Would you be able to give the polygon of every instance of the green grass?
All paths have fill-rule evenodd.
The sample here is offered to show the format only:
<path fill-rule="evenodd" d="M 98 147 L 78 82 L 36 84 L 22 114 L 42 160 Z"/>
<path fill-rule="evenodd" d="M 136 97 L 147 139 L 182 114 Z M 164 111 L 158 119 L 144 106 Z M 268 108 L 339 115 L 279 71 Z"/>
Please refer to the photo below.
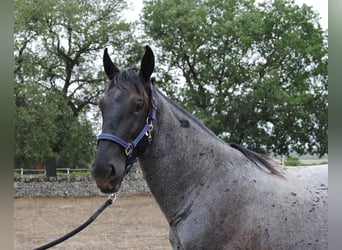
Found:
<path fill-rule="evenodd" d="M 298 157 L 294 157 L 290 156 L 286 159 L 285 164 L 285 166 L 300 166 L 305 165 L 301 162 L 300 162 Z"/>
<path fill-rule="evenodd" d="M 312 162 L 305 162 L 305 160 L 300 161 L 298 157 L 290 156 L 286 159 L 285 164 L 285 166 L 304 166 L 319 165 L 328 164 L 328 161 L 325 159 L 319 160 Z"/>

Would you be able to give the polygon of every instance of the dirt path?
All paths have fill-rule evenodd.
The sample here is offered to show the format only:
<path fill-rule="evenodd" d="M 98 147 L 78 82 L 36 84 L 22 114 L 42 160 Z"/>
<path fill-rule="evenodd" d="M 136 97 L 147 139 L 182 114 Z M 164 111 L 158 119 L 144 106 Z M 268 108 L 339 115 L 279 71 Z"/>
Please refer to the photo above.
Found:
<path fill-rule="evenodd" d="M 106 209 L 94 222 L 81 232 L 68 240 L 51 249 L 164 249 L 171 249 L 168 239 L 168 225 L 159 208 L 151 196 L 147 195 L 141 195 L 137 196 L 119 196 L 116 202 Z M 106 197 L 68 198 L 57 198 L 18 198 L 14 200 L 14 224 L 15 236 L 14 249 L 33 249 L 58 238 L 75 228 L 87 220 L 98 208 L 106 199 Z"/>

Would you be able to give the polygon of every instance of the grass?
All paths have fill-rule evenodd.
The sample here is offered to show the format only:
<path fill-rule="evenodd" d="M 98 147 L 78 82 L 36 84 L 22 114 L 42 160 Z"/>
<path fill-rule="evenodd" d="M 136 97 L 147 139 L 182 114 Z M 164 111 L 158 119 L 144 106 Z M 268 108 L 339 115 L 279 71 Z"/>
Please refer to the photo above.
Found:
<path fill-rule="evenodd" d="M 312 161 L 309 162 L 304 160 L 302 162 L 298 157 L 290 156 L 286 159 L 285 163 L 285 166 L 304 166 L 319 165 L 328 164 L 328 161 L 322 159 L 322 161 L 318 160 Z"/>
<path fill-rule="evenodd" d="M 302 166 L 303 164 L 304 163 L 300 162 L 298 157 L 293 157 L 289 156 L 286 160 L 285 162 L 285 166 Z"/>

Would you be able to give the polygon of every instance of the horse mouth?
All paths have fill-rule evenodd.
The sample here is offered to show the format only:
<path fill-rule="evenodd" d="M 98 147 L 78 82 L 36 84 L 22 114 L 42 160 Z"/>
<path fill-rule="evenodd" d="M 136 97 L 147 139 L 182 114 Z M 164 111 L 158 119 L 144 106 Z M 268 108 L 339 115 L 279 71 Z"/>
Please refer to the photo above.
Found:
<path fill-rule="evenodd" d="M 121 186 L 121 181 L 117 182 L 119 181 L 98 180 L 95 179 L 97 186 L 103 194 L 104 193 L 113 193 L 118 192 Z"/>

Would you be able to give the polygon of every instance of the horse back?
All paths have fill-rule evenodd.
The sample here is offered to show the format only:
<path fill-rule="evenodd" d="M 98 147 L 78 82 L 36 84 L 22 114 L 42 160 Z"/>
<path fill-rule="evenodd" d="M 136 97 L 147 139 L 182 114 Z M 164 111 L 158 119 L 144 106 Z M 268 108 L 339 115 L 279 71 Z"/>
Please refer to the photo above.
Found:
<path fill-rule="evenodd" d="M 288 168 L 284 170 L 285 179 L 258 171 L 251 175 L 247 172 L 243 175 L 229 171 L 224 167 L 216 169 L 203 185 L 186 216 L 176 225 L 171 226 L 171 231 L 170 235 L 178 245 L 179 249 L 318 249 L 327 249 L 328 215 L 327 203 L 328 191 L 328 175 L 327 166 L 314 166 L 316 167 Z"/>

